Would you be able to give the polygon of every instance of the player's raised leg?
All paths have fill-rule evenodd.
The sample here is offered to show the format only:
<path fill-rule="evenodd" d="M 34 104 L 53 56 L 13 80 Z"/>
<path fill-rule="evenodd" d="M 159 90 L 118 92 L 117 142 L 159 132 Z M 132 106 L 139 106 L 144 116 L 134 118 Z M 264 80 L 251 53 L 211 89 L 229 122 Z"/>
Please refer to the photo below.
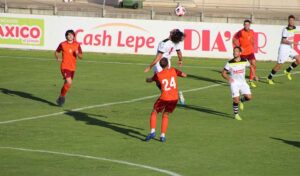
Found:
<path fill-rule="evenodd" d="M 242 94 L 244 95 L 240 97 L 239 109 L 240 108 L 243 112 L 244 108 L 244 103 L 251 100 L 252 98 L 251 94 Z"/>
<path fill-rule="evenodd" d="M 298 55 L 294 57 L 296 61 L 291 64 L 284 72 L 287 76 L 288 79 L 291 80 L 292 80 L 291 71 L 295 68 L 300 64 L 300 55 Z"/>
<path fill-rule="evenodd" d="M 268 84 L 273 85 L 274 84 L 273 79 L 274 75 L 281 69 L 282 65 L 282 63 L 277 63 L 273 68 L 268 76 L 267 80 Z"/>
<path fill-rule="evenodd" d="M 185 99 L 182 91 L 179 91 L 179 102 L 181 105 L 185 105 Z"/>

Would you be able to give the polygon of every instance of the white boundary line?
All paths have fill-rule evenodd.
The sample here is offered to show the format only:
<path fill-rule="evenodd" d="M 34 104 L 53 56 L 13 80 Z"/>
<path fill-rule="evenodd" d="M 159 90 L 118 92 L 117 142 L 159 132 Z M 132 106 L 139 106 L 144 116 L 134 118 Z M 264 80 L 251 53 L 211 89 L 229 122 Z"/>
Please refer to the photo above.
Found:
<path fill-rule="evenodd" d="M 181 176 L 180 174 L 170 171 L 154 167 L 141 164 L 138 164 L 120 160 L 111 159 L 100 157 L 91 156 L 87 155 L 76 154 L 60 152 L 51 151 L 43 150 L 38 150 L 22 148 L 8 147 L 0 147 L 0 149 L 5 149 L 22 151 L 27 152 L 43 153 L 50 154 L 66 156 L 71 157 L 83 158 L 87 159 L 104 161 L 109 162 L 121 164 L 131 166 L 137 167 L 154 171 L 166 174 L 172 176 Z"/>
<path fill-rule="evenodd" d="M 138 98 L 125 101 L 121 101 L 108 103 L 101 104 L 88 106 L 72 109 L 70 110 L 73 111 L 80 111 L 90 109 L 103 107 L 115 105 L 121 104 L 125 104 L 132 103 L 140 101 L 149 99 L 154 98 L 160 96 L 157 94 L 155 95 L 154 95 Z M 29 117 L 12 120 L 4 121 L 0 122 L 0 125 L 23 121 L 39 119 L 49 117 L 60 115 L 67 113 L 66 111 L 61 111 L 63 112 L 58 112 L 44 115 Z M 220 84 L 215 84 L 203 87 L 192 89 L 182 91 L 184 92 L 190 92 L 202 90 L 214 87 L 220 86 L 227 83 L 222 83 Z"/>

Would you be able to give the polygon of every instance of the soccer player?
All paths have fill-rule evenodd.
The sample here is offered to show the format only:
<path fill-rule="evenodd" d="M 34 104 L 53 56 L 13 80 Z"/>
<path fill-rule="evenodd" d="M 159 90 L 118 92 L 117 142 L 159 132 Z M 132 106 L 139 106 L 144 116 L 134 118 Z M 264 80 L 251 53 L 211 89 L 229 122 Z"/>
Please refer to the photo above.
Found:
<path fill-rule="evenodd" d="M 239 31 L 234 37 L 233 39 L 233 43 L 234 47 L 237 46 L 241 47 L 242 49 L 242 51 L 241 58 L 245 58 L 246 59 L 250 62 L 251 66 L 252 69 L 250 69 L 249 82 L 251 87 L 255 88 L 256 86 L 257 85 L 253 82 L 254 78 L 258 81 L 258 77 L 256 75 L 256 59 L 254 53 L 254 44 L 255 46 L 254 32 L 251 28 L 250 30 L 251 21 L 247 19 L 248 20 L 244 20 L 244 28 Z"/>
<path fill-rule="evenodd" d="M 234 118 L 237 120 L 242 120 L 238 113 L 239 106 L 240 104 L 240 109 L 243 111 L 244 107 L 243 103 L 252 99 L 250 88 L 245 79 L 245 77 L 246 67 L 250 66 L 249 62 L 245 59 L 241 57 L 242 50 L 240 47 L 236 46 L 235 48 L 234 46 L 233 54 L 234 58 L 227 62 L 222 72 L 222 77 L 228 81 L 230 85 L 233 100 L 233 104 Z M 242 96 L 240 98 L 240 94 L 241 92 Z M 230 76 L 227 76 L 229 72 Z"/>
<path fill-rule="evenodd" d="M 295 17 L 291 14 L 288 18 L 288 26 L 283 29 L 282 34 L 281 43 L 280 45 L 278 54 L 277 63 L 273 68 L 267 79 L 269 85 L 270 84 L 274 84 L 273 77 L 281 68 L 283 63 L 287 62 L 286 61 L 289 57 L 295 60 L 291 65 L 291 66 L 287 68 L 284 72 L 287 76 L 288 80 L 292 80 L 291 71 L 292 70 L 299 65 L 300 61 L 300 56 L 293 48 L 294 45 L 297 45 L 297 43 L 294 43 L 294 35 L 296 27 L 295 26 Z"/>
<path fill-rule="evenodd" d="M 66 41 L 63 42 L 59 44 L 58 48 L 56 49 L 55 56 L 57 60 L 57 61 L 61 61 L 61 72 L 64 79 L 64 84 L 62 88 L 61 87 L 61 92 L 56 102 L 59 106 L 63 105 L 65 101 L 65 97 L 72 84 L 76 68 L 76 62 L 77 58 L 82 59 L 83 56 L 82 51 L 80 44 L 75 41 L 75 32 L 72 30 L 67 30 L 65 34 Z"/>
<path fill-rule="evenodd" d="M 159 62 L 161 59 L 162 58 L 167 58 L 169 63 L 168 67 L 171 68 L 171 58 L 173 54 L 176 51 L 178 58 L 178 66 L 181 67 L 183 63 L 183 59 L 181 49 L 181 45 L 179 44 L 183 41 L 184 37 L 185 37 L 183 32 L 182 32 L 178 29 L 173 29 L 170 33 L 169 37 L 159 43 L 156 56 L 149 66 L 148 65 L 144 71 L 144 72 L 148 72 L 153 66 L 153 70 L 155 74 L 161 71 L 162 71 L 162 67 L 160 66 Z M 181 103 L 185 101 L 183 101 L 184 98 L 181 92 L 180 101 Z M 161 90 L 160 85 L 157 85 L 159 88 Z"/>
<path fill-rule="evenodd" d="M 176 107 L 178 100 L 178 95 L 177 76 L 183 77 L 187 77 L 188 76 L 184 73 L 172 67 L 170 69 L 168 66 L 169 59 L 165 58 L 162 58 L 159 62 L 160 65 L 163 70 L 162 71 L 157 73 L 151 78 L 146 78 L 146 82 L 150 83 L 154 81 L 160 83 L 161 87 L 161 95 L 157 101 L 155 102 L 153 110 L 151 114 L 150 121 L 150 133 L 146 138 L 145 140 L 148 141 L 155 137 L 156 135 L 155 131 L 156 127 L 156 120 L 158 113 L 162 112 L 162 117 L 161 132 L 160 141 L 162 142 L 166 142 L 166 138 L 165 136 L 168 124 L 168 118 L 169 114 L 173 112 Z"/>

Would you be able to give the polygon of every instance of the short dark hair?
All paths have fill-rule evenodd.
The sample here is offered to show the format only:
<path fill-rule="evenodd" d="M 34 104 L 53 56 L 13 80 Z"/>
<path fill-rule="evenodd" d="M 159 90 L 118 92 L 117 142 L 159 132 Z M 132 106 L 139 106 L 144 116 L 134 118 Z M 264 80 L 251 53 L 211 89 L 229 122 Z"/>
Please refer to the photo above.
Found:
<path fill-rule="evenodd" d="M 288 19 L 292 19 L 290 18 L 295 19 L 295 16 L 294 15 L 290 15 L 289 14 Z"/>
<path fill-rule="evenodd" d="M 167 67 L 168 65 L 168 59 L 164 57 L 160 60 L 159 65 L 160 63 L 160 65 L 163 69 Z"/>
<path fill-rule="evenodd" d="M 175 29 L 170 32 L 170 37 L 171 41 L 175 43 L 176 44 L 182 41 L 183 41 L 183 40 L 185 36 L 183 32 L 182 33 L 179 29 Z"/>
<path fill-rule="evenodd" d="M 244 21 L 244 25 L 246 23 L 250 23 L 251 24 L 252 23 L 250 19 L 245 19 Z"/>
<path fill-rule="evenodd" d="M 242 48 L 238 46 L 236 46 L 235 45 L 234 50 L 237 49 L 239 49 L 240 52 L 242 52 Z"/>
<path fill-rule="evenodd" d="M 75 33 L 74 30 L 70 30 L 72 29 L 68 30 L 67 30 L 65 34 L 66 39 L 68 35 L 71 34 L 75 37 Z"/>

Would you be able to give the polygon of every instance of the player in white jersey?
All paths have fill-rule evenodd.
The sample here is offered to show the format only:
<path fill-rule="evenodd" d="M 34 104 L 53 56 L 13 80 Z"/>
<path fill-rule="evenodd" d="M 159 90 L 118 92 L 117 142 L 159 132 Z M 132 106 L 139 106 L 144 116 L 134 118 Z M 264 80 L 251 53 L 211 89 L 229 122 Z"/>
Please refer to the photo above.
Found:
<path fill-rule="evenodd" d="M 172 55 L 176 52 L 178 57 L 178 66 L 181 67 L 183 63 L 183 59 L 181 49 L 181 42 L 183 41 L 184 37 L 184 33 L 182 32 L 178 29 L 172 29 L 174 30 L 170 31 L 170 34 L 168 38 L 160 42 L 157 49 L 157 53 L 155 58 L 151 63 L 149 66 L 148 65 L 144 71 L 144 72 L 148 72 L 149 71 L 153 68 L 153 70 L 154 74 L 155 74 L 163 70 L 160 65 L 159 62 L 162 58 L 167 58 L 168 60 L 169 65 L 168 66 L 170 69 L 171 65 L 171 59 Z M 184 104 L 184 98 L 181 90 L 180 93 L 180 101 L 178 101 L 182 104 Z M 160 89 L 160 85 L 158 84 L 157 85 Z"/>
<path fill-rule="evenodd" d="M 222 72 L 222 77 L 228 81 L 230 85 L 233 101 L 233 107 L 234 115 L 235 119 L 240 120 L 242 120 L 238 113 L 238 108 L 240 104 L 240 109 L 243 110 L 244 108 L 243 102 L 248 101 L 252 99 L 250 88 L 245 78 L 246 68 L 246 67 L 250 67 L 250 63 L 245 59 L 243 59 L 240 57 L 242 50 L 241 48 L 237 46 L 233 50 L 233 54 L 234 58 L 227 62 Z M 241 94 L 242 96 L 239 95 Z"/>
<path fill-rule="evenodd" d="M 300 55 L 294 50 L 293 46 L 299 44 L 294 42 L 294 37 L 296 28 L 295 25 L 295 17 L 291 14 L 288 18 L 288 25 L 287 27 L 283 29 L 281 42 L 278 53 L 277 63 L 271 71 L 269 75 L 267 80 L 268 84 L 274 84 L 273 80 L 272 80 L 274 75 L 279 71 L 283 63 L 285 63 L 289 57 L 296 60 L 291 64 L 291 66 L 287 68 L 284 72 L 289 80 L 292 80 L 291 71 L 292 70 L 300 64 Z"/>
<path fill-rule="evenodd" d="M 178 56 L 179 62 L 178 64 L 181 66 L 182 64 L 182 56 L 180 43 L 175 43 L 168 38 L 160 42 L 157 49 L 157 56 L 159 53 L 162 54 L 162 58 L 167 58 L 168 60 L 169 65 L 168 66 L 170 69 L 171 65 L 171 58 L 174 52 L 176 51 Z M 154 74 L 162 71 L 162 69 L 158 61 L 153 67 Z"/>
<path fill-rule="evenodd" d="M 169 68 L 171 64 L 171 62 L 170 61 L 172 56 L 175 52 L 176 51 L 178 58 L 178 65 L 181 66 L 182 66 L 183 61 L 181 49 L 180 44 L 180 42 L 182 42 L 184 38 L 184 33 L 182 32 L 178 29 L 173 29 L 175 30 L 170 31 L 170 36 L 166 39 L 159 43 L 158 50 L 157 48 L 157 53 L 155 58 L 151 63 L 144 71 L 145 72 L 151 71 L 150 70 L 153 66 L 154 68 L 154 73 L 156 73 L 162 71 L 162 69 L 159 64 L 159 61 L 164 57 L 168 59 L 169 61 Z"/>

